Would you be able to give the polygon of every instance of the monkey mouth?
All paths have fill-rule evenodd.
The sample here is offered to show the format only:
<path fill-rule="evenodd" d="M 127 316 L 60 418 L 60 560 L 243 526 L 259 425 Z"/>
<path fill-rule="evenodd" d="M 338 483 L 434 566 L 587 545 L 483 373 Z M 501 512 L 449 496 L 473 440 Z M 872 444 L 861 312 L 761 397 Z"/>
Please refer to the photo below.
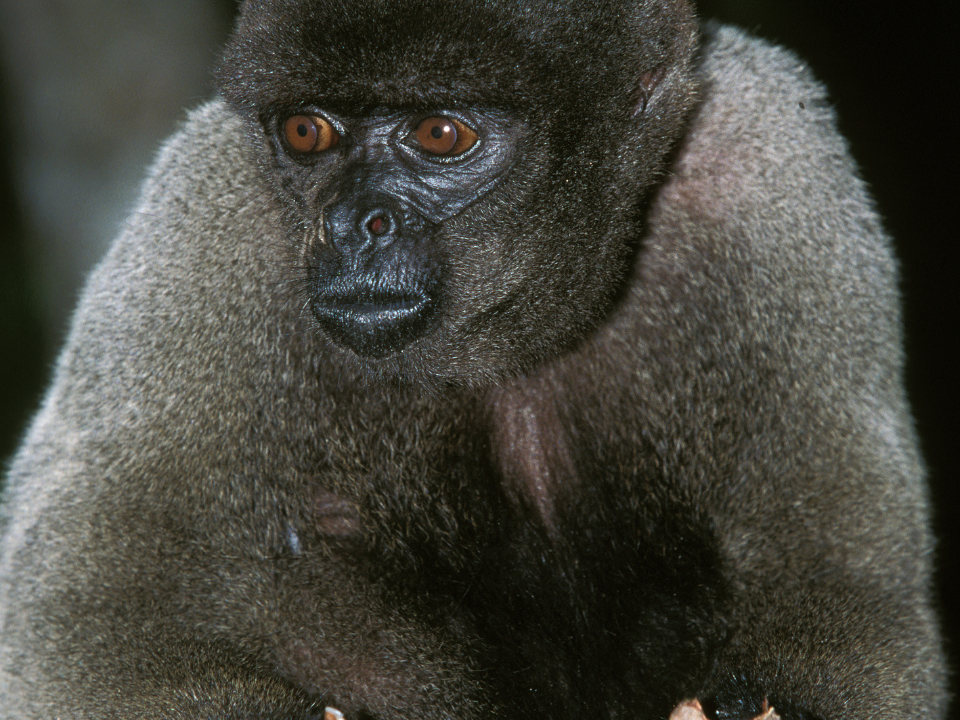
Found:
<path fill-rule="evenodd" d="M 355 313 L 362 316 L 387 317 L 412 312 L 418 312 L 428 300 L 423 297 L 399 296 L 368 299 L 352 298 L 336 299 L 326 299 L 326 303 L 332 307 L 336 307 L 339 312 Z"/>
<path fill-rule="evenodd" d="M 312 311 L 317 322 L 334 340 L 360 355 L 370 357 L 383 357 L 398 352 L 427 329 L 432 315 L 433 303 L 429 293 L 420 288 L 400 289 L 362 289 L 341 293 L 326 294 L 316 297 L 312 303 Z"/>

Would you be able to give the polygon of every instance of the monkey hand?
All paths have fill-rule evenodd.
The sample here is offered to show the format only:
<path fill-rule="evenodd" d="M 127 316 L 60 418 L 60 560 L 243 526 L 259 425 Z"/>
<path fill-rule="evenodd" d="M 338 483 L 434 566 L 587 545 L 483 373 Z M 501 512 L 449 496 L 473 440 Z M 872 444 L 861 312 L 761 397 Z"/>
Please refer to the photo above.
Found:
<path fill-rule="evenodd" d="M 669 720 L 709 720 L 698 700 L 694 699 L 682 702 L 671 713 Z M 762 713 L 751 720 L 780 720 L 780 716 L 775 712 L 774 708 L 770 706 L 765 701 Z"/>

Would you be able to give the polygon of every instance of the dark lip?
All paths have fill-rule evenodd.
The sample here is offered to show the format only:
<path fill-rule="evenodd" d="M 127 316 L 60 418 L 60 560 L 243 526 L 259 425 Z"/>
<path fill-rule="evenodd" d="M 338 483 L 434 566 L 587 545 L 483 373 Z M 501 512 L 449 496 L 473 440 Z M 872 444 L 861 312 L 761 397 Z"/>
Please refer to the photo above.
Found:
<path fill-rule="evenodd" d="M 381 316 L 402 315 L 419 312 L 423 309 L 428 301 L 426 294 L 414 293 L 375 292 L 371 293 L 353 293 L 322 296 L 316 299 L 315 306 L 358 315 L 376 315 Z"/>
<path fill-rule="evenodd" d="M 429 329 L 435 308 L 432 296 L 423 285 L 411 283 L 406 285 L 383 286 L 361 285 L 331 288 L 311 302 L 315 319 L 335 341 L 360 355 L 370 357 L 383 357 L 397 352 Z"/>
<path fill-rule="evenodd" d="M 422 297 L 410 296 L 411 297 L 400 298 L 361 300 L 346 298 L 324 298 L 318 302 L 322 305 L 334 306 L 343 311 L 364 314 L 403 313 L 420 310 L 426 302 L 426 298 Z"/>

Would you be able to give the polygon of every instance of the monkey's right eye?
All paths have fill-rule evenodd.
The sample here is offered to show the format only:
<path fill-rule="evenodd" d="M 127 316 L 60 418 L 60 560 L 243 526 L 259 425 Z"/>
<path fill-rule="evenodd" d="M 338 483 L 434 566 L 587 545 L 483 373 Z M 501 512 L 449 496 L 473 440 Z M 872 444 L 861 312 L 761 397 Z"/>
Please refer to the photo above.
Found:
<path fill-rule="evenodd" d="M 283 125 L 283 131 L 286 142 L 297 153 L 314 153 L 324 151 L 336 146 L 340 136 L 330 122 L 320 116 L 296 115 L 287 119 Z"/>

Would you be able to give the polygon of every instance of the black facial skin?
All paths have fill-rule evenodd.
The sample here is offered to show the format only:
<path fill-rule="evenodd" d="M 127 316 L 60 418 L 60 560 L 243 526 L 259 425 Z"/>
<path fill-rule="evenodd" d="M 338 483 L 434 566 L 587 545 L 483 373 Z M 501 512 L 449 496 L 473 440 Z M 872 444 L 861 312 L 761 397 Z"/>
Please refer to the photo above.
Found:
<path fill-rule="evenodd" d="M 269 118 L 265 121 L 285 189 L 303 217 L 305 244 L 304 258 L 312 293 L 311 306 L 318 324 L 338 342 L 362 356 L 379 357 L 398 352 L 417 337 L 434 329 L 445 286 L 443 248 L 437 244 L 438 225 L 458 214 L 491 191 L 510 168 L 520 149 L 523 126 L 504 113 L 489 111 L 452 111 L 440 109 L 433 112 L 376 114 L 360 118 L 341 117 L 313 108 Z M 453 117 L 478 135 L 473 145 L 455 155 L 440 155 L 425 149 L 417 139 L 416 128 L 426 117 Z M 321 152 L 299 153 L 284 137 L 284 123 L 289 116 L 309 113 L 321 115 L 334 126 L 338 139 L 334 146 Z"/>

